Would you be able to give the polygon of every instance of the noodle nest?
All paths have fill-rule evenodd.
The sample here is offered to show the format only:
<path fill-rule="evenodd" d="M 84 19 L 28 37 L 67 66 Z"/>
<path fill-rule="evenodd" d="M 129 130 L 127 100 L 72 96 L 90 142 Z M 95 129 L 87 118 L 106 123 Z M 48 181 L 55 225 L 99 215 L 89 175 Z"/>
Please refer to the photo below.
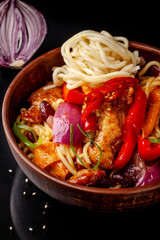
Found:
<path fill-rule="evenodd" d="M 100 86 L 109 79 L 122 76 L 126 77 L 128 76 L 132 76 L 136 73 L 139 68 L 140 58 L 138 55 L 138 51 L 131 52 L 128 48 L 129 46 L 129 41 L 124 37 L 114 37 L 106 31 L 98 32 L 90 30 L 85 30 L 75 35 L 65 42 L 62 46 L 61 51 L 65 64 L 61 67 L 57 67 L 53 68 L 53 81 L 55 86 L 60 86 L 66 81 L 68 89 L 73 89 L 86 84 L 93 88 L 99 87 Z"/>

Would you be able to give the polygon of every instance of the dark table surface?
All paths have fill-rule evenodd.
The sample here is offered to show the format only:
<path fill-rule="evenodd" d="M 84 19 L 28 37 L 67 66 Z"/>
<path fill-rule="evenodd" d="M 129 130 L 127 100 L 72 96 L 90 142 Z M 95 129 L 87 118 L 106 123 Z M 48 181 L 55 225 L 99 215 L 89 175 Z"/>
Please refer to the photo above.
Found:
<path fill-rule="evenodd" d="M 103 214 L 99 213 L 89 212 L 64 205 L 49 197 L 35 186 L 23 173 L 17 165 L 8 146 L 3 130 L 2 124 L 0 120 L 0 218 L 0 239 L 6 240 L 11 239 L 15 240 L 20 239 L 24 240 L 33 239 L 52 239 L 56 240 L 81 238 L 98 239 L 110 237 L 131 237 L 147 236 L 156 237 L 159 232 L 159 227 L 160 204 L 134 212 L 126 213 Z M 32 59 L 52 49 L 62 45 L 62 43 L 74 34 L 82 30 L 89 29 L 100 31 L 104 29 L 108 31 L 113 35 L 124 36 L 133 41 L 137 41 L 160 47 L 159 20 L 158 6 L 154 3 L 150 2 L 147 7 L 139 3 L 123 1 L 106 3 L 94 2 L 78 2 L 73 1 L 69 2 L 53 2 L 49 0 L 42 1 L 30 0 L 29 2 L 42 12 L 46 18 L 48 29 L 48 33 L 44 42 Z M 19 70 L 0 68 L 0 107 L 2 104 L 4 95 L 9 85 Z"/>

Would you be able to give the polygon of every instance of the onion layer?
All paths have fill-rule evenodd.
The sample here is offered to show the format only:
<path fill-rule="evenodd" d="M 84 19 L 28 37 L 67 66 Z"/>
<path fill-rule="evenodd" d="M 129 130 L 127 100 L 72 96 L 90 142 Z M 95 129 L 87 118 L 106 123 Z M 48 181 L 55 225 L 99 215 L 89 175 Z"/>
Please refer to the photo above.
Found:
<path fill-rule="evenodd" d="M 77 126 L 78 123 L 83 130 L 83 126 L 81 122 L 81 108 L 77 105 L 71 103 L 65 102 L 63 103 L 61 103 L 56 111 L 54 116 L 53 127 L 53 142 L 58 143 L 69 145 L 70 145 L 70 125 L 73 124 L 73 130 L 74 134 L 73 141 L 74 146 L 76 146 L 80 143 L 83 138 L 83 134 L 82 133 Z"/>
<path fill-rule="evenodd" d="M 33 55 L 41 45 L 46 35 L 47 31 L 47 27 L 46 22 L 42 14 L 36 9 L 32 6 L 19 0 L 6 0 L 0 3 L 0 66 L 6 67 L 21 68 Z"/>
<path fill-rule="evenodd" d="M 160 162 L 158 162 L 156 163 L 148 169 L 148 171 L 144 174 L 142 178 L 140 178 L 136 185 L 136 187 L 141 186 L 143 186 L 149 184 L 154 183 L 160 180 Z"/>

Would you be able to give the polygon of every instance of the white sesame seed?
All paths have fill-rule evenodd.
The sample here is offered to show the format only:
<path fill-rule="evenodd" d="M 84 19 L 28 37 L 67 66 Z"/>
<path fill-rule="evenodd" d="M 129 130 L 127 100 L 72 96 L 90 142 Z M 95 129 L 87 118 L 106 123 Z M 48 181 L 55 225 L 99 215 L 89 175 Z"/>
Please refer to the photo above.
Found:
<path fill-rule="evenodd" d="M 48 204 L 46 203 L 44 207 L 46 210 L 48 208 Z"/>
<path fill-rule="evenodd" d="M 24 190 L 23 195 L 26 195 L 26 192 Z"/>
<path fill-rule="evenodd" d="M 26 183 L 29 181 L 27 177 L 25 180 Z"/>
<path fill-rule="evenodd" d="M 8 170 L 11 174 L 13 171 L 12 169 L 8 169 Z"/>
<path fill-rule="evenodd" d="M 10 225 L 9 230 L 12 231 L 13 229 L 12 225 L 11 227 Z"/>
<path fill-rule="evenodd" d="M 42 225 L 44 226 L 41 228 L 46 229 L 46 225 Z"/>
<path fill-rule="evenodd" d="M 29 227 L 29 231 L 33 231 L 33 228 Z"/>
<path fill-rule="evenodd" d="M 36 192 L 33 192 L 32 194 L 33 196 L 36 195 Z"/>

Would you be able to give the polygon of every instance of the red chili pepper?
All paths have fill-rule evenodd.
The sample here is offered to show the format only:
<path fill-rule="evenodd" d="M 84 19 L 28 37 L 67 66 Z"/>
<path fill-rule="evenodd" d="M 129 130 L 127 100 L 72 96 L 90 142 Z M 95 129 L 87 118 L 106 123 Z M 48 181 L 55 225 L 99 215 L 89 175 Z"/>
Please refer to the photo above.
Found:
<path fill-rule="evenodd" d="M 129 110 L 128 114 L 125 120 L 122 130 L 123 130 L 122 135 L 123 133 L 123 144 L 117 158 L 116 159 L 114 163 L 114 167 L 117 169 L 120 169 L 124 167 L 129 161 L 132 155 L 136 145 L 138 137 L 138 135 L 141 129 L 143 122 L 145 114 L 147 104 L 147 100 L 146 96 L 141 87 L 137 84 L 134 87 L 135 92 L 134 101 L 131 106 Z"/>
<path fill-rule="evenodd" d="M 102 100 L 104 99 L 101 98 L 99 98 L 97 99 L 91 103 L 90 104 L 87 108 L 88 109 L 85 109 L 82 115 L 81 120 L 84 125 L 85 123 L 85 122 L 88 117 L 91 113 L 93 111 L 97 109 L 101 109 L 100 108 L 102 104 Z"/>
<path fill-rule="evenodd" d="M 101 106 L 103 101 L 111 101 L 120 97 L 124 94 L 125 89 L 130 86 L 132 87 L 139 82 L 138 81 L 138 80 L 134 78 L 130 77 L 118 77 L 120 78 L 115 78 L 107 81 L 104 85 L 95 89 L 88 94 L 86 96 L 85 100 L 86 108 L 83 113 L 82 116 L 82 123 L 84 123 L 86 118 L 88 117 L 91 112 L 97 109 L 100 109 Z"/>
<path fill-rule="evenodd" d="M 141 157 L 146 161 L 151 161 L 156 159 L 160 157 L 160 144 L 154 143 L 156 144 L 151 145 L 151 142 L 148 140 L 144 138 L 140 135 L 139 137 L 138 135 L 138 151 Z"/>
<path fill-rule="evenodd" d="M 63 98 L 65 101 L 81 105 L 83 105 L 85 97 L 85 95 L 80 88 L 78 88 L 70 90 L 65 86 L 68 84 L 64 83 L 62 88 L 62 92 Z"/>
<path fill-rule="evenodd" d="M 96 131 L 97 129 L 96 115 L 93 113 L 91 113 L 86 119 L 84 126 L 84 130 L 85 132 L 90 131 Z"/>

